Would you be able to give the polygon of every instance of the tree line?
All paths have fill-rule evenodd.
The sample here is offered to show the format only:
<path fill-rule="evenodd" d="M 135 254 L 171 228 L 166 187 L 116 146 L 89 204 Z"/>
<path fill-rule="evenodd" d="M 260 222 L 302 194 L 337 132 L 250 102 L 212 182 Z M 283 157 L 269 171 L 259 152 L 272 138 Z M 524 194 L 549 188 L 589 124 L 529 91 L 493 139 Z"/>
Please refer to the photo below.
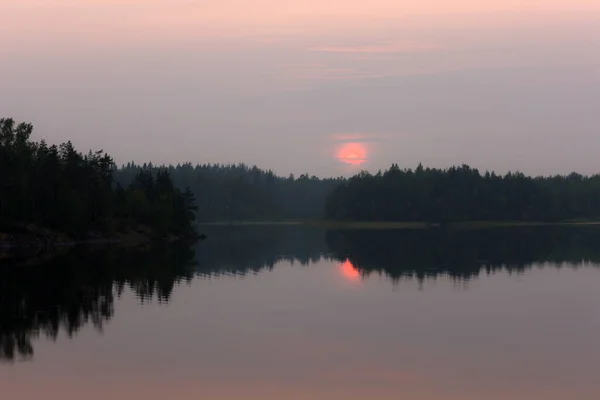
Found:
<path fill-rule="evenodd" d="M 439 223 L 457 221 L 560 221 L 578 219 L 600 219 L 600 175 L 586 176 L 575 173 L 565 176 L 532 177 L 510 172 L 504 175 L 487 172 L 483 173 L 466 165 L 446 169 L 424 168 L 421 164 L 415 169 L 402 169 L 394 163 L 391 168 L 375 175 L 363 172 L 338 185 L 326 200 L 326 213 L 328 219 L 363 221 L 414 221 Z"/>
<path fill-rule="evenodd" d="M 112 158 L 103 151 L 83 153 L 77 151 L 71 142 L 50 146 L 43 140 L 36 142 L 31 139 L 33 128 L 32 124 L 22 123 L 18 124 L 12 119 L 0 119 L 0 232 L 15 230 L 17 226 L 31 224 L 65 233 L 74 238 L 81 238 L 91 231 L 109 232 L 118 229 L 119 225 L 144 224 L 152 228 L 154 234 L 163 235 L 170 233 L 180 235 L 191 233 L 196 209 L 195 199 L 190 191 L 182 191 L 174 187 L 168 170 L 139 170 L 126 187 L 116 184 L 113 175 L 116 167 Z"/>
<path fill-rule="evenodd" d="M 367 221 L 411 221 L 430 222 L 475 221 L 560 221 L 572 219 L 596 219 L 600 217 L 600 175 L 585 176 L 575 173 L 566 176 L 530 177 L 518 172 L 499 175 L 492 172 L 482 173 L 466 165 L 442 169 L 428 168 L 402 169 L 395 163 L 388 170 L 374 174 L 362 172 L 350 178 L 322 178 L 306 175 L 282 177 L 272 171 L 240 164 L 181 164 L 166 166 L 129 163 L 117 169 L 112 157 L 101 151 L 84 154 L 77 151 L 71 142 L 50 146 L 45 141 L 35 142 L 30 139 L 33 128 L 30 124 L 17 124 L 11 119 L 1 119 L 0 124 L 0 233 L 17 224 L 31 223 L 61 231 L 78 237 L 92 230 L 113 231 L 129 222 L 151 226 L 156 234 L 191 234 L 193 220 L 205 222 L 223 221 L 308 220 L 321 219 Z"/>
<path fill-rule="evenodd" d="M 160 167 L 148 164 L 127 163 L 115 172 L 116 180 L 123 185 L 129 184 L 139 172 L 145 170 L 156 171 L 165 167 L 172 178 L 174 185 L 179 188 L 189 188 L 198 201 L 197 219 L 203 222 L 225 221 L 306 220 L 323 218 L 325 202 L 328 196 L 345 179 L 341 178 L 320 178 L 303 174 L 297 177 L 293 175 L 286 177 L 277 176 L 273 171 L 261 169 L 255 166 L 251 167 L 244 164 L 202 164 L 194 165 L 189 163 Z"/>

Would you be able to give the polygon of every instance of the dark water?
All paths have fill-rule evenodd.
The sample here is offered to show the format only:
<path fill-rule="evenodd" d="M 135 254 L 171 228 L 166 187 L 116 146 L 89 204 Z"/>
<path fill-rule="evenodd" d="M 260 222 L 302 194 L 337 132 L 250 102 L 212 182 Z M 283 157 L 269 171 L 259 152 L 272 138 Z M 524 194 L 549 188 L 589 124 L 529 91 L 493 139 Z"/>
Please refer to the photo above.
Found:
<path fill-rule="evenodd" d="M 163 247 L 135 253 L 113 250 L 78 250 L 43 263 L 0 265 L 0 399 L 215 399 L 307 399 L 526 400 L 600 399 L 600 230 L 595 228 L 534 228 L 479 230 L 375 231 L 325 231 L 296 227 L 214 227 L 207 231 L 210 239 L 193 248 Z"/>

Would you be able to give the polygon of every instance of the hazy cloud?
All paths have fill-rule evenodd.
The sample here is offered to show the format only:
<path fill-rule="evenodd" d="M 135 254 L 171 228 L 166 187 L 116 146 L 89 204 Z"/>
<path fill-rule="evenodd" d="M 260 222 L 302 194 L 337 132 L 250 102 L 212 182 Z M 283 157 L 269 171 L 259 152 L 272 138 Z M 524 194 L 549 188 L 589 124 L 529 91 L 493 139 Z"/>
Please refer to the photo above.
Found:
<path fill-rule="evenodd" d="M 439 47 L 431 44 L 419 43 L 387 42 L 382 43 L 363 45 L 329 45 L 312 47 L 308 50 L 317 52 L 340 53 L 369 53 L 379 54 L 400 53 L 412 53 L 428 51 L 439 49 Z"/>
<path fill-rule="evenodd" d="M 386 75 L 357 68 L 347 67 L 340 67 L 330 66 L 326 64 L 300 64 L 285 64 L 279 65 L 271 75 L 276 83 L 275 90 L 292 91 L 301 91 L 314 90 L 320 85 L 335 82 L 357 82 L 362 80 L 386 77 Z"/>
<path fill-rule="evenodd" d="M 335 141 L 344 142 L 355 142 L 362 143 L 377 142 L 392 138 L 394 135 L 389 134 L 375 133 L 340 133 L 336 134 L 333 134 L 332 137 Z"/>

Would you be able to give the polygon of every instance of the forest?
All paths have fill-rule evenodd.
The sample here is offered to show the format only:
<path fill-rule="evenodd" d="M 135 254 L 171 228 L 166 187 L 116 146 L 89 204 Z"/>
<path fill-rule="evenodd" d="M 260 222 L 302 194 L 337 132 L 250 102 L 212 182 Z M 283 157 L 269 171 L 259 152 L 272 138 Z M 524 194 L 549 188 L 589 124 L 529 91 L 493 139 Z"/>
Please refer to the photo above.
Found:
<path fill-rule="evenodd" d="M 214 164 L 193 165 L 189 163 L 160 167 L 149 164 L 138 165 L 130 162 L 115 171 L 115 179 L 122 185 L 128 185 L 140 171 L 148 170 L 155 171 L 166 168 L 177 188 L 189 188 L 198 200 L 197 220 L 203 222 L 244 221 L 256 221 L 311 220 L 323 218 L 326 199 L 335 188 L 346 180 L 342 178 L 320 178 L 303 174 L 297 177 L 293 175 L 286 177 L 277 176 L 273 171 L 260 169 L 256 166 L 250 167 L 243 164 L 234 164 L 230 165 Z"/>
<path fill-rule="evenodd" d="M 444 169 L 424 168 L 421 164 L 415 169 L 402 169 L 395 163 L 390 169 L 373 175 L 363 171 L 337 187 L 326 200 L 326 215 L 327 219 L 347 221 L 414 221 L 436 223 L 463 221 L 531 221 L 552 222 L 574 220 L 592 220 L 600 218 L 600 175 L 586 176 L 575 173 L 566 176 L 528 177 L 521 173 L 508 173 L 503 176 L 488 172 L 482 173 L 466 165 Z"/>
<path fill-rule="evenodd" d="M 50 146 L 43 140 L 36 142 L 31 139 L 33 125 L 25 123 L 16 124 L 13 119 L 0 119 L 0 232 L 18 232 L 20 227 L 31 225 L 50 229 L 67 235 L 72 239 L 82 239 L 91 232 L 111 232 L 141 225 L 148 227 L 154 236 L 163 237 L 167 235 L 187 236 L 194 234 L 193 223 L 197 206 L 192 192 L 179 190 L 173 184 L 167 169 L 137 171 L 131 182 L 125 187 L 115 183 L 113 176 L 115 165 L 112 158 L 103 151 L 91 152 L 84 154 L 77 151 L 71 142 Z"/>
<path fill-rule="evenodd" d="M 306 175 L 281 177 L 272 171 L 240 164 L 183 164 L 164 166 L 129 163 L 117 168 L 112 158 L 103 151 L 79 153 L 70 141 L 56 146 L 31 140 L 33 126 L 25 123 L 17 124 L 11 119 L 1 119 L 0 124 L 0 232 L 5 232 L 20 224 L 33 224 L 65 233 L 76 239 L 92 231 L 110 232 L 135 224 L 148 225 L 156 236 L 192 234 L 194 222 L 335 220 L 340 221 L 391 221 L 441 223 L 463 221 L 531 221 L 552 222 L 574 220 L 594 220 L 600 218 L 600 175 L 585 176 L 578 174 L 532 177 L 517 172 L 501 175 L 491 172 L 482 173 L 466 165 L 442 169 L 430 168 L 402 169 L 395 163 L 388 170 L 372 174 L 364 171 L 350 178 L 322 178 Z"/>
<path fill-rule="evenodd" d="M 137 165 L 129 162 L 114 173 L 118 183 L 128 185 L 140 171 L 155 171 L 165 167 L 177 188 L 189 188 L 198 200 L 197 220 L 202 222 L 223 221 L 283 221 L 287 220 L 396 221 L 440 223 L 462 221 L 529 221 L 552 222 L 572 220 L 592 220 L 600 218 L 600 175 L 586 176 L 575 173 L 566 176 L 530 177 L 518 172 L 510 172 L 504 175 L 488 172 L 482 173 L 466 165 L 446 169 L 424 168 L 421 164 L 415 169 L 401 169 L 396 163 L 389 169 L 374 175 L 364 171 L 350 178 L 321 178 L 306 175 L 281 177 L 270 171 L 244 165 L 193 165 L 189 163 L 157 168 L 151 164 Z"/>

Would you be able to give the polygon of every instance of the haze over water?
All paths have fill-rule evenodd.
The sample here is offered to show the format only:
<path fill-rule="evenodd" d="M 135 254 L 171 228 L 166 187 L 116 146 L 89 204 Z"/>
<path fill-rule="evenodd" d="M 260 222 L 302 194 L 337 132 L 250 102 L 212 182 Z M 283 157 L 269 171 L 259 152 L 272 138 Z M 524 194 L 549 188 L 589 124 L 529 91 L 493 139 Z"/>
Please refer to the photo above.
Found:
<path fill-rule="evenodd" d="M 600 361 L 597 281 L 600 277 L 597 228 L 530 228 L 466 231 L 326 231 L 293 227 L 212 228 L 209 240 L 198 245 L 193 253 L 160 250 L 126 256 L 101 252 L 58 259 L 53 265 L 0 270 L 2 282 L 11 282 L 1 290 L 0 336 L 5 364 L 0 364 L 0 387 L 5 398 L 20 400 L 44 397 L 67 399 L 246 399 L 415 399 L 419 400 L 464 399 L 596 399 L 600 389 L 595 368 Z M 33 347 L 7 358 L 12 336 Z M 45 339 L 44 320 L 61 326 L 57 341 Z M 24 315 L 15 317 L 9 305 L 21 305 Z M 67 337 L 65 327 L 70 326 L 73 337 Z M 39 277 L 39 283 L 32 282 L 31 275 Z"/>
<path fill-rule="evenodd" d="M 600 95 L 600 4 L 594 0 L 449 1 L 429 0 L 413 3 L 383 0 L 365 2 L 332 0 L 318 1 L 232 0 L 216 2 L 185 0 L 0 0 L 2 54 L 0 58 L 1 114 L 36 124 L 36 133 L 53 143 L 72 139 L 77 148 L 105 149 L 119 162 L 243 162 L 273 169 L 282 175 L 305 172 L 325 176 L 354 173 L 363 168 L 375 171 L 397 161 L 403 167 L 414 167 L 419 163 L 439 167 L 465 163 L 479 168 L 502 172 L 518 169 L 530 174 L 598 173 L 595 150 L 600 143 L 597 130 Z M 350 136 L 364 149 L 340 156 L 340 137 Z"/>

